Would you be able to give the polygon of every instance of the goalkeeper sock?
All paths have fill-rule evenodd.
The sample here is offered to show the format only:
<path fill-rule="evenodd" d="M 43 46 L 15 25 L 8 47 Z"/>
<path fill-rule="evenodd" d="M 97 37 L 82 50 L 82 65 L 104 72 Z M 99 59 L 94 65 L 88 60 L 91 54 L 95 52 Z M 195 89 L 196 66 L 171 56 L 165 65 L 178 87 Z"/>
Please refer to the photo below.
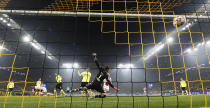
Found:
<path fill-rule="evenodd" d="M 96 95 L 95 98 L 105 98 L 107 96 L 105 95 Z"/>
<path fill-rule="evenodd" d="M 182 91 L 182 95 L 184 95 L 184 91 Z"/>

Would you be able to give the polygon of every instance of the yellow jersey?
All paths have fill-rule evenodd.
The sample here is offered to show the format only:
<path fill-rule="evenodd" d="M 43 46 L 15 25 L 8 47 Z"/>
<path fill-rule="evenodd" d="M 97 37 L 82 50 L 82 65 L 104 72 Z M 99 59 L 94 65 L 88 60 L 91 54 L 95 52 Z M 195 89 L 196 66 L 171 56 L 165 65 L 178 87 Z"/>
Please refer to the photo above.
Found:
<path fill-rule="evenodd" d="M 10 88 L 14 88 L 14 82 L 9 82 L 7 87 Z"/>
<path fill-rule="evenodd" d="M 56 82 L 58 83 L 62 82 L 62 77 L 59 75 L 57 75 L 56 78 Z"/>
<path fill-rule="evenodd" d="M 89 82 L 91 77 L 91 73 L 89 72 L 82 72 L 81 75 L 78 71 L 78 75 L 83 77 L 82 82 Z"/>
<path fill-rule="evenodd" d="M 180 80 L 180 87 L 187 87 L 186 81 L 182 80 L 181 82 Z"/>
<path fill-rule="evenodd" d="M 42 82 L 41 81 L 37 81 L 36 84 L 36 86 L 41 87 Z"/>

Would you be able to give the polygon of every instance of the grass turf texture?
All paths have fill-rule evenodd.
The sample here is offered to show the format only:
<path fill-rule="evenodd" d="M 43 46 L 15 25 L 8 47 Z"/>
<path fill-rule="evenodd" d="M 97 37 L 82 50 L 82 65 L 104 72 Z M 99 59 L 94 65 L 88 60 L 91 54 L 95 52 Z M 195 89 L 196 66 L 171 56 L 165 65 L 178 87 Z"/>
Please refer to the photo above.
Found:
<path fill-rule="evenodd" d="M 158 96 L 151 96 L 147 97 L 143 96 L 133 96 L 135 97 L 129 96 L 118 96 L 120 97 L 112 96 L 107 96 L 106 98 L 102 99 L 93 99 L 87 100 L 86 98 L 82 98 L 78 96 L 68 97 L 56 97 L 58 98 L 50 97 L 35 97 L 25 96 L 24 99 L 23 107 L 26 108 L 54 108 L 55 102 L 56 100 L 56 108 L 107 108 L 190 108 L 190 96 L 162 96 L 164 97 Z M 0 108 L 3 108 L 4 102 L 4 98 L 5 100 L 7 97 L 7 101 L 5 105 L 5 108 L 21 108 L 21 105 L 23 97 L 16 96 L 12 96 L 8 97 L 0 96 Z M 192 96 L 192 104 L 193 108 L 203 108 L 205 105 L 205 96 L 201 95 L 196 95 Z M 207 106 L 210 108 L 210 96 L 207 95 Z M 177 99 L 178 97 L 178 101 L 177 103 Z"/>

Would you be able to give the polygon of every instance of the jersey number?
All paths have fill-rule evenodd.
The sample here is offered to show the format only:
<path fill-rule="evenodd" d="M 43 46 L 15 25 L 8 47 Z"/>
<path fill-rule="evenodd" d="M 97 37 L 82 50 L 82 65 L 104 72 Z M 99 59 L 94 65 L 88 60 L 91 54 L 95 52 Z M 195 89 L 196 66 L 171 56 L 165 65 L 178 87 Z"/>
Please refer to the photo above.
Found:
<path fill-rule="evenodd" d="M 101 75 L 96 79 L 99 81 L 100 81 L 100 79 L 102 75 Z"/>

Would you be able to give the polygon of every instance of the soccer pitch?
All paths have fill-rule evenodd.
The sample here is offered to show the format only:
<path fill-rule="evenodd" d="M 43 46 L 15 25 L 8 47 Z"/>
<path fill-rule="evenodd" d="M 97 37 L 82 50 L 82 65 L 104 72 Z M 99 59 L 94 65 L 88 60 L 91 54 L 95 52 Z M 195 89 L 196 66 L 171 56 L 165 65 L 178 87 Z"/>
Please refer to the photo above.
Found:
<path fill-rule="evenodd" d="M 24 96 L 26 97 L 16 96 L 7 97 L 1 96 L 0 99 L 0 108 L 3 108 L 5 100 L 6 98 L 6 101 L 5 108 L 21 108 L 21 106 L 25 108 L 190 108 L 191 106 L 191 98 L 192 100 L 192 108 L 208 108 L 206 107 L 205 106 L 205 96 L 203 95 L 193 95 L 192 97 L 190 96 L 162 96 L 164 97 L 158 96 L 148 96 L 150 97 L 142 96 L 107 96 L 106 98 L 102 99 L 88 99 L 77 96 L 69 97 L 59 97 L 55 98 L 50 96 L 51 97 L 40 97 Z M 210 100 L 210 96 L 206 95 L 207 100 Z M 206 106 L 210 106 L 210 102 L 208 101 Z"/>

